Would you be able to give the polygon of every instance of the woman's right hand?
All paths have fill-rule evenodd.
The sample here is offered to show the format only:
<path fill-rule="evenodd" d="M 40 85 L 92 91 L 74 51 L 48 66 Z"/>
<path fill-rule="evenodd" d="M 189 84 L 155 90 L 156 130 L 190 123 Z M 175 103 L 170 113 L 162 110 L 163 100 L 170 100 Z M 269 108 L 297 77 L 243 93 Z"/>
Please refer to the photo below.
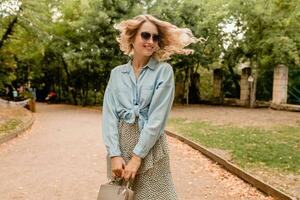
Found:
<path fill-rule="evenodd" d="M 114 157 L 111 158 L 112 171 L 112 175 L 114 178 L 117 177 L 122 177 L 123 172 L 125 168 L 126 163 L 125 162 L 125 161 L 122 157 L 118 156 Z"/>

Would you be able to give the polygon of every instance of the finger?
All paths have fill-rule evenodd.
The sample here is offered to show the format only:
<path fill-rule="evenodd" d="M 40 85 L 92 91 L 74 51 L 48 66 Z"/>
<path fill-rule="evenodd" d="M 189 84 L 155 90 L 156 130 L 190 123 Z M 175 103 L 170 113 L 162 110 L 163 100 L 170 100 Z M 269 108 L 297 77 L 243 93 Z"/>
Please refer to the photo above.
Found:
<path fill-rule="evenodd" d="M 116 174 L 112 172 L 112 179 L 115 179 L 116 178 Z"/>
<path fill-rule="evenodd" d="M 115 169 L 111 171 L 114 173 L 117 177 L 118 173 L 118 170 Z"/>
<path fill-rule="evenodd" d="M 128 174 L 127 176 L 128 172 L 126 171 L 124 171 L 124 176 L 123 177 L 125 181 L 126 181 Z"/>
<path fill-rule="evenodd" d="M 122 174 L 123 169 L 121 168 L 116 170 L 119 176 L 123 175 Z"/>
<path fill-rule="evenodd" d="M 116 177 L 121 177 L 121 172 L 117 171 L 118 172 L 115 172 Z"/>
<path fill-rule="evenodd" d="M 124 178 L 125 174 L 125 170 L 122 170 L 121 178 Z"/>
<path fill-rule="evenodd" d="M 136 173 L 132 173 L 131 178 L 133 181 L 135 179 Z"/>
<path fill-rule="evenodd" d="M 124 176 L 125 181 L 128 181 L 130 179 L 131 175 L 131 174 L 128 170 L 126 174 L 125 172 L 125 178 Z"/>
<path fill-rule="evenodd" d="M 115 170 L 114 173 L 118 178 L 120 176 L 120 172 L 117 170 Z"/>

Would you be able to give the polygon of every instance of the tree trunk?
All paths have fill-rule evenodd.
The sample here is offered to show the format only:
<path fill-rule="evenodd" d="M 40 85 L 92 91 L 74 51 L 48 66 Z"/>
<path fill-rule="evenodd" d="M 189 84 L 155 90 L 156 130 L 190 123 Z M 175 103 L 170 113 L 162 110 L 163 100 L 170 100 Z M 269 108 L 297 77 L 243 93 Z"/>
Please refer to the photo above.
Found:
<path fill-rule="evenodd" d="M 228 68 L 232 77 L 232 79 L 234 83 L 236 91 L 236 94 L 240 94 L 240 89 L 239 80 L 237 80 L 237 77 L 233 70 L 233 66 L 229 64 L 228 63 Z"/>
<path fill-rule="evenodd" d="M 196 72 L 190 74 L 190 80 L 191 80 L 189 88 L 189 103 L 194 104 L 200 103 L 201 99 L 200 94 L 200 74 Z"/>
<path fill-rule="evenodd" d="M 1 49 L 4 43 L 4 42 L 8 37 L 8 36 L 12 34 L 13 30 L 13 28 L 17 22 L 18 19 L 17 16 L 9 23 L 7 30 L 6 28 L 6 31 L 2 37 L 0 41 L 0 49 Z"/>
<path fill-rule="evenodd" d="M 84 95 L 84 105 L 85 107 L 88 103 L 88 93 L 89 87 L 88 89 L 89 83 L 88 85 L 89 81 L 89 64 L 87 64 L 86 73 L 85 80 Z"/>
<path fill-rule="evenodd" d="M 68 87 L 67 88 L 68 92 L 70 91 L 72 95 L 75 105 L 78 105 L 77 98 L 77 94 L 75 88 L 71 86 L 71 79 L 70 74 L 68 70 L 68 66 L 64 59 L 62 55 L 60 55 L 61 59 L 63 64 L 64 70 L 67 76 L 67 83 Z"/>
<path fill-rule="evenodd" d="M 184 89 L 185 87 L 185 92 L 186 104 L 189 104 L 189 94 L 190 90 L 189 92 L 190 86 L 190 74 L 191 72 L 190 67 L 187 67 L 187 70 L 185 72 L 185 83 L 184 87 L 185 85 Z"/>
<path fill-rule="evenodd" d="M 256 74 L 251 75 L 253 76 L 253 82 L 249 84 L 251 84 L 250 89 L 251 87 L 250 92 L 250 108 L 254 108 L 256 106 L 255 101 L 256 103 L 256 92 L 257 78 Z"/>
<path fill-rule="evenodd" d="M 253 79 L 253 80 L 250 84 L 250 105 L 249 103 L 250 108 L 254 108 L 256 105 L 256 94 L 257 78 L 257 70 L 255 66 L 253 66 L 253 63 L 251 59 L 250 60 L 252 70 L 251 71 L 251 75 Z"/>

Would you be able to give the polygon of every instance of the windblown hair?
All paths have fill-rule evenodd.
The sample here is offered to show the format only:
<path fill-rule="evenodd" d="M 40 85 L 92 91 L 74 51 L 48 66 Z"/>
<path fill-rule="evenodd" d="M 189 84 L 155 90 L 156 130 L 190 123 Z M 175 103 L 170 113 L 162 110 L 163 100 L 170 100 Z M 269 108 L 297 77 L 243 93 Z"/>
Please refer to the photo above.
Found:
<path fill-rule="evenodd" d="M 138 31 L 142 24 L 148 21 L 156 25 L 161 38 L 158 44 L 159 49 L 155 51 L 153 55 L 157 60 L 162 61 L 170 59 L 171 55 L 176 54 L 185 54 L 187 55 L 193 53 L 193 49 L 183 49 L 191 43 L 195 43 L 199 41 L 199 39 L 195 38 L 192 33 L 190 29 L 186 28 L 180 28 L 168 22 L 160 20 L 156 18 L 151 15 L 139 15 L 132 19 L 122 21 L 114 26 L 114 28 L 120 31 L 120 35 L 116 38 L 119 43 L 120 49 L 127 55 L 131 56 L 133 53 L 133 48 L 132 44 Z"/>

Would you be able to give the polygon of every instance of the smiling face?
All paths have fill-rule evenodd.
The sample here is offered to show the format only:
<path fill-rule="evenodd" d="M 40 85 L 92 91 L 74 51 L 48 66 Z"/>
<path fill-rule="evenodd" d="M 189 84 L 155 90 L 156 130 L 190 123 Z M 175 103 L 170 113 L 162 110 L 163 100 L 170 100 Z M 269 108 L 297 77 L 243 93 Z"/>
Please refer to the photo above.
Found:
<path fill-rule="evenodd" d="M 133 43 L 134 49 L 133 48 L 134 54 L 134 56 L 150 57 L 158 48 L 158 40 L 157 42 L 158 31 L 157 26 L 152 23 L 148 21 L 147 21 L 143 23 L 137 32 Z M 151 36 L 149 34 L 150 32 Z"/>

